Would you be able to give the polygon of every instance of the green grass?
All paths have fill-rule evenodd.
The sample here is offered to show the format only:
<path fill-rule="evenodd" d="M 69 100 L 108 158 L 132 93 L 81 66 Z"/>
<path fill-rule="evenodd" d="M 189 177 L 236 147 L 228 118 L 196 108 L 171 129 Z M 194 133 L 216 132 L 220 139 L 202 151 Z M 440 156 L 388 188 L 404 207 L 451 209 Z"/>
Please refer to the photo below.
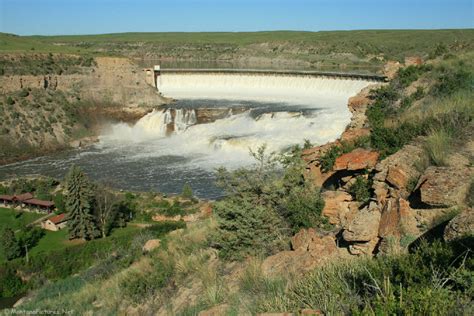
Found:
<path fill-rule="evenodd" d="M 72 246 L 77 245 L 77 243 L 69 241 L 68 233 L 67 229 L 64 229 L 56 232 L 50 231 L 46 231 L 45 235 L 35 247 L 30 251 L 30 255 L 34 256 L 40 253 L 54 250 L 55 251 L 67 248 Z M 129 225 L 123 228 L 117 228 L 113 230 L 110 236 L 106 237 L 106 239 L 113 237 L 117 237 L 118 238 L 130 235 L 140 230 L 142 228 L 135 226 Z"/>
<path fill-rule="evenodd" d="M 23 227 L 39 218 L 43 216 L 42 214 L 39 214 L 27 212 L 22 212 L 6 208 L 0 208 L 0 235 L 5 228 L 10 228 L 15 231 Z M 2 247 L 0 245 L 0 263 L 4 261 L 5 259 Z"/>
<path fill-rule="evenodd" d="M 291 31 L 256 32 L 203 32 L 181 33 L 172 32 L 168 33 L 124 33 L 93 35 L 55 36 L 22 36 L 0 33 L 0 51 L 7 52 L 52 52 L 109 54 L 116 55 L 125 54 L 135 51 L 140 54 L 145 54 L 144 50 L 154 50 L 157 46 L 165 54 L 172 54 L 176 53 L 189 59 L 200 59 L 204 56 L 211 56 L 226 55 L 228 60 L 229 54 L 240 53 L 248 55 L 281 56 L 287 54 L 297 55 L 301 59 L 312 59 L 316 55 L 326 56 L 331 60 L 330 53 L 351 53 L 357 56 L 377 55 L 381 53 L 394 58 L 402 58 L 409 55 L 426 55 L 434 52 L 437 46 L 441 43 L 448 48 L 458 49 L 462 44 L 466 50 L 473 46 L 474 29 L 462 29 L 460 30 L 375 30 L 311 32 Z M 283 45 L 288 43 L 301 48 L 296 52 L 292 52 Z M 269 42 L 271 47 L 261 48 L 250 45 Z M 241 48 L 246 48 L 246 52 L 237 51 Z M 189 47 L 194 52 L 189 56 Z M 205 45 L 213 45 L 211 50 Z M 146 44 L 137 46 L 138 42 Z M 339 62 L 348 63 L 346 59 Z"/>
<path fill-rule="evenodd" d="M 5 228 L 10 228 L 16 230 L 21 228 L 37 219 L 42 217 L 45 214 L 40 214 L 28 212 L 22 212 L 14 210 L 7 208 L 0 208 L 0 233 Z"/>
<path fill-rule="evenodd" d="M 44 236 L 35 247 L 31 249 L 30 254 L 32 257 L 42 252 L 47 252 L 53 250 L 58 250 L 66 248 L 72 244 L 68 243 L 68 233 L 66 229 L 55 232 L 51 231 L 46 231 Z"/>

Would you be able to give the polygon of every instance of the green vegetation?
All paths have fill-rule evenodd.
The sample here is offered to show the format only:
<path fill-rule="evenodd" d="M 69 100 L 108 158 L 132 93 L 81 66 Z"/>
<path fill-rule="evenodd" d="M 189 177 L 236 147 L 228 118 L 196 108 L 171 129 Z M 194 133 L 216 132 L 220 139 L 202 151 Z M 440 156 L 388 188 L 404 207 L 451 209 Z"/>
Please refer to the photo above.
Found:
<path fill-rule="evenodd" d="M 472 92 L 471 83 L 474 77 L 473 66 L 468 54 L 443 61 L 439 66 L 409 67 L 399 72 L 399 76 L 388 85 L 377 90 L 372 93 L 374 104 L 368 109 L 367 114 L 372 130 L 369 146 L 379 151 L 382 158 L 394 153 L 418 136 L 427 136 L 425 149 L 433 164 L 445 164 L 445 159 L 450 152 L 451 144 L 455 141 L 461 141 L 467 136 L 467 131 L 471 128 L 474 115 L 473 106 L 469 104 L 472 99 Z M 419 87 L 410 97 L 404 96 L 405 88 L 419 78 L 428 83 L 430 87 L 425 94 Z"/>
<path fill-rule="evenodd" d="M 191 187 L 187 182 L 183 187 L 181 196 L 186 199 L 192 199 L 194 195 Z"/>
<path fill-rule="evenodd" d="M 80 56 L 56 54 L 48 53 L 50 54 L 6 55 L 0 55 L 0 69 L 2 69 L 2 74 L 7 76 L 10 75 L 55 75 L 83 73 L 89 71 L 89 68 L 96 65 L 96 64 L 93 58 L 89 56 Z M 20 95 L 22 97 L 28 97 L 28 91 L 23 89 Z"/>
<path fill-rule="evenodd" d="M 11 228 L 5 228 L 2 233 L 1 238 L 2 243 L 1 246 L 3 250 L 5 257 L 7 260 L 11 260 L 20 257 L 21 253 L 21 249 L 14 232 Z"/>
<path fill-rule="evenodd" d="M 371 187 L 372 185 L 371 180 L 363 176 L 357 176 L 355 182 L 350 186 L 348 191 L 352 196 L 355 200 L 360 202 L 365 203 L 369 202 L 371 195 Z"/>
<path fill-rule="evenodd" d="M 442 130 L 434 130 L 427 136 L 425 145 L 425 149 L 432 164 L 438 166 L 443 166 L 447 164 L 446 160 L 451 148 L 451 144 L 453 141 L 452 137 L 446 131 Z"/>
<path fill-rule="evenodd" d="M 32 55 L 40 53 L 71 53 L 85 56 L 106 54 L 110 55 L 151 56 L 156 59 L 202 60 L 229 60 L 229 56 L 236 57 L 259 57 L 270 58 L 277 57 L 293 61 L 305 62 L 311 67 L 319 68 L 326 67 L 357 70 L 364 69 L 376 70 L 381 68 L 384 60 L 391 59 L 402 60 L 406 56 L 428 56 L 432 58 L 456 52 L 472 50 L 473 40 L 473 30 L 380 30 L 305 32 L 287 31 L 263 32 L 177 33 L 131 33 L 67 36 L 17 36 L 9 34 L 0 34 L 0 52 L 22 52 Z"/>
<path fill-rule="evenodd" d="M 73 166 L 66 177 L 66 191 L 67 191 L 65 204 L 67 212 L 69 237 L 72 239 L 79 238 L 86 240 L 97 238 L 98 234 L 97 224 L 93 214 L 94 208 L 94 196 L 93 187 L 89 180 L 81 170 L 77 167 Z"/>
<path fill-rule="evenodd" d="M 437 241 L 431 244 L 421 243 L 419 247 L 410 254 L 391 257 L 382 257 L 374 259 L 360 259 L 355 262 L 338 263 L 317 269 L 311 274 L 290 285 L 288 291 L 279 291 L 271 298 L 256 302 L 258 311 L 296 311 L 301 308 L 308 308 L 320 310 L 325 314 L 364 314 L 387 315 L 399 314 L 406 315 L 461 314 L 468 312 L 473 288 L 472 278 L 473 264 L 471 251 L 461 244 L 447 244 Z M 466 241 L 465 245 L 470 243 Z"/>
<path fill-rule="evenodd" d="M 220 256 L 230 259 L 237 259 L 259 254 L 269 255 L 287 246 L 290 234 L 302 228 L 319 226 L 323 229 L 327 221 L 320 215 L 325 203 L 319 195 L 319 189 L 303 178 L 303 164 L 300 157 L 300 150 L 296 150 L 286 156 L 277 157 L 273 154 L 267 155 L 264 146 L 251 153 L 256 160 L 254 167 L 247 169 L 241 169 L 231 172 L 221 168 L 218 172 L 218 183 L 228 194 L 226 198 L 214 204 L 214 212 L 218 226 L 212 241 L 219 250 Z M 277 159 L 283 163 L 285 171 L 278 167 Z"/>
<path fill-rule="evenodd" d="M 321 156 L 319 160 L 321 167 L 322 172 L 327 172 L 331 171 L 337 158 L 344 153 L 340 146 L 335 145 L 337 146 L 332 146 L 328 151 Z"/>
<path fill-rule="evenodd" d="M 11 271 L 0 275 L 0 284 L 5 285 L 0 293 L 4 297 L 17 295 L 28 289 L 40 287 L 47 280 L 59 280 L 71 277 L 75 273 L 82 272 L 84 278 L 87 274 L 88 279 L 103 276 L 108 276 L 120 269 L 127 267 L 140 257 L 141 249 L 145 240 L 159 237 L 171 231 L 186 226 L 181 222 L 163 222 L 144 229 L 133 227 L 117 230 L 108 237 L 80 243 L 80 244 L 69 242 L 66 231 L 48 232 L 45 238 L 41 239 L 38 245 L 31 249 L 29 263 L 20 258 L 0 265 L 0 271 Z M 17 280 L 17 274 L 13 271 L 20 271 L 24 274 L 33 276 L 25 283 Z M 10 280 L 11 286 L 5 284 L 5 280 Z M 91 265 L 95 268 L 88 269 Z"/>
<path fill-rule="evenodd" d="M 14 230 L 17 230 L 21 228 L 42 217 L 44 215 L 28 212 L 23 212 L 10 209 L 6 208 L 0 208 L 0 231 L 6 228 L 10 228 Z"/>

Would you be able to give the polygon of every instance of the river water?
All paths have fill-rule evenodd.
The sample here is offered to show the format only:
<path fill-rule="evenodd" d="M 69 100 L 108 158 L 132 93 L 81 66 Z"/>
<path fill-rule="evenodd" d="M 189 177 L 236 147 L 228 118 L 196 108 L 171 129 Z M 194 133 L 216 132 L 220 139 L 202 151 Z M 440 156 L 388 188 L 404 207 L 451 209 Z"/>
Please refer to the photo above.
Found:
<path fill-rule="evenodd" d="M 92 179 L 105 182 L 119 189 L 138 191 L 158 191 L 166 193 L 180 193 L 184 184 L 189 183 L 198 197 L 216 199 L 223 194 L 214 184 L 216 168 L 223 166 L 233 169 L 253 164 L 248 151 L 266 143 L 269 150 L 279 152 L 295 144 L 302 144 L 306 138 L 314 144 L 319 144 L 333 140 L 340 135 L 350 120 L 350 113 L 347 107 L 347 99 L 370 82 L 334 79 L 325 79 L 306 76 L 254 75 L 171 74 L 162 76 L 159 89 L 165 95 L 179 100 L 169 108 L 152 112 L 133 125 L 122 123 L 105 126 L 98 144 L 82 149 L 72 150 L 0 167 L 0 179 L 36 174 L 62 178 L 73 164 L 80 166 Z M 219 119 L 203 124 L 197 121 L 196 110 L 213 108 L 228 109 L 228 113 Z"/>

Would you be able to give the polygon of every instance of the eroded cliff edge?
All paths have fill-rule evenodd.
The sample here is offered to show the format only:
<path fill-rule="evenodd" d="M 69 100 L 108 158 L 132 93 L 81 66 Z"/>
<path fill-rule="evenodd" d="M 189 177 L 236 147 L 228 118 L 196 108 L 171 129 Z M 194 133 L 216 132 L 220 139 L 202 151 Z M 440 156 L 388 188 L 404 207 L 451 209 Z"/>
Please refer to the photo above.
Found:
<path fill-rule="evenodd" d="M 0 143 L 3 149 L 0 154 L 0 163 L 7 163 L 60 149 L 92 142 L 98 134 L 101 125 L 108 121 L 121 121 L 134 122 L 156 107 L 164 104 L 169 101 L 161 96 L 148 80 L 143 70 L 126 58 L 108 57 L 96 57 L 85 63 L 83 58 L 78 56 L 45 54 L 27 55 L 18 55 L 1 55 L 1 60 L 6 70 L 0 78 L 0 113 L 3 119 L 0 128 Z M 28 67 L 8 68 L 9 64 L 13 65 L 24 62 Z"/>

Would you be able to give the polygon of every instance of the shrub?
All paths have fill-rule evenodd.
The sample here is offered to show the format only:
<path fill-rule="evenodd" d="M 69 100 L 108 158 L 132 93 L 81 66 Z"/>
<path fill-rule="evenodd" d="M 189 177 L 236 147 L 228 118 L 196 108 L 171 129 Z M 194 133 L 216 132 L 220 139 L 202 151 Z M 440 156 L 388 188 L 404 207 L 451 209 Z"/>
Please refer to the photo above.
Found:
<path fill-rule="evenodd" d="M 445 96 L 450 95 L 459 90 L 465 89 L 469 89 L 472 84 L 473 77 L 471 73 L 463 69 L 454 70 L 448 69 L 442 69 L 441 73 L 437 79 L 437 84 L 432 87 L 432 93 L 436 96 Z"/>
<path fill-rule="evenodd" d="M 309 228 L 327 224 L 326 218 L 321 216 L 322 209 L 324 208 L 324 199 L 322 198 L 318 189 L 311 187 L 294 187 L 286 197 L 281 206 L 282 210 L 281 212 L 287 220 L 293 231 L 293 232 L 297 232 L 302 228 Z"/>
<path fill-rule="evenodd" d="M 152 271 L 145 273 L 141 271 L 137 271 L 129 274 L 127 276 L 120 284 L 120 288 L 125 297 L 129 299 L 134 303 L 139 303 L 153 296 L 163 287 L 168 283 L 173 274 L 173 266 L 169 263 L 159 260 L 152 263 Z"/>
<path fill-rule="evenodd" d="M 467 205 L 470 207 L 474 207 L 474 179 L 472 179 L 470 185 L 469 191 L 467 197 Z"/>
<path fill-rule="evenodd" d="M 370 199 L 371 195 L 371 181 L 362 176 L 357 176 L 355 182 L 350 186 L 348 191 L 352 196 L 355 200 L 363 203 L 367 203 Z"/>
<path fill-rule="evenodd" d="M 181 196 L 186 199 L 192 199 L 194 195 L 191 187 L 187 182 L 183 187 Z"/>
<path fill-rule="evenodd" d="M 396 79 L 396 84 L 397 82 L 399 86 L 403 88 L 408 86 L 413 82 L 417 80 L 422 73 L 426 71 L 431 70 L 431 66 L 426 66 L 424 65 L 420 66 L 416 66 L 412 65 L 404 68 L 402 68 L 398 71 L 398 75 Z"/>
<path fill-rule="evenodd" d="M 321 167 L 321 171 L 326 172 L 331 171 L 334 165 L 335 161 L 343 152 L 343 150 L 338 146 L 332 146 L 326 153 L 319 158 L 319 160 Z"/>
<path fill-rule="evenodd" d="M 24 284 L 19 276 L 18 276 L 13 268 L 4 267 L 0 267 L 0 297 L 13 297 L 25 292 L 26 288 L 25 284 Z"/>
<path fill-rule="evenodd" d="M 13 105 L 15 104 L 15 100 L 10 96 L 8 96 L 6 101 L 7 105 Z"/>
<path fill-rule="evenodd" d="M 285 293 L 276 293 L 277 297 L 273 300 L 267 300 L 266 311 L 276 310 L 295 311 L 304 308 L 317 309 L 326 314 L 336 315 L 344 314 L 407 315 L 462 314 L 469 313 L 472 291 L 472 271 L 474 264 L 468 245 L 473 243 L 472 239 L 456 243 L 447 244 L 437 241 L 432 243 L 422 242 L 411 253 L 397 256 L 383 256 L 372 259 L 362 259 L 319 267 L 290 286 Z"/>
<path fill-rule="evenodd" d="M 212 238 L 213 245 L 219 249 L 220 256 L 227 259 L 241 259 L 251 255 L 269 255 L 283 248 L 285 235 L 283 222 L 275 211 L 267 207 L 260 205 L 255 205 L 252 201 L 244 200 L 227 199 L 215 203 L 213 210 L 218 225 L 217 230 Z"/>
<path fill-rule="evenodd" d="M 166 221 L 162 222 L 159 222 L 152 225 L 148 227 L 143 230 L 144 233 L 149 232 L 153 235 L 157 237 L 161 236 L 165 234 L 174 230 L 184 228 L 186 227 L 186 223 L 183 221 Z"/>
<path fill-rule="evenodd" d="M 24 89 L 23 90 L 22 89 L 18 95 L 23 98 L 29 96 L 29 94 L 28 90 Z"/>

